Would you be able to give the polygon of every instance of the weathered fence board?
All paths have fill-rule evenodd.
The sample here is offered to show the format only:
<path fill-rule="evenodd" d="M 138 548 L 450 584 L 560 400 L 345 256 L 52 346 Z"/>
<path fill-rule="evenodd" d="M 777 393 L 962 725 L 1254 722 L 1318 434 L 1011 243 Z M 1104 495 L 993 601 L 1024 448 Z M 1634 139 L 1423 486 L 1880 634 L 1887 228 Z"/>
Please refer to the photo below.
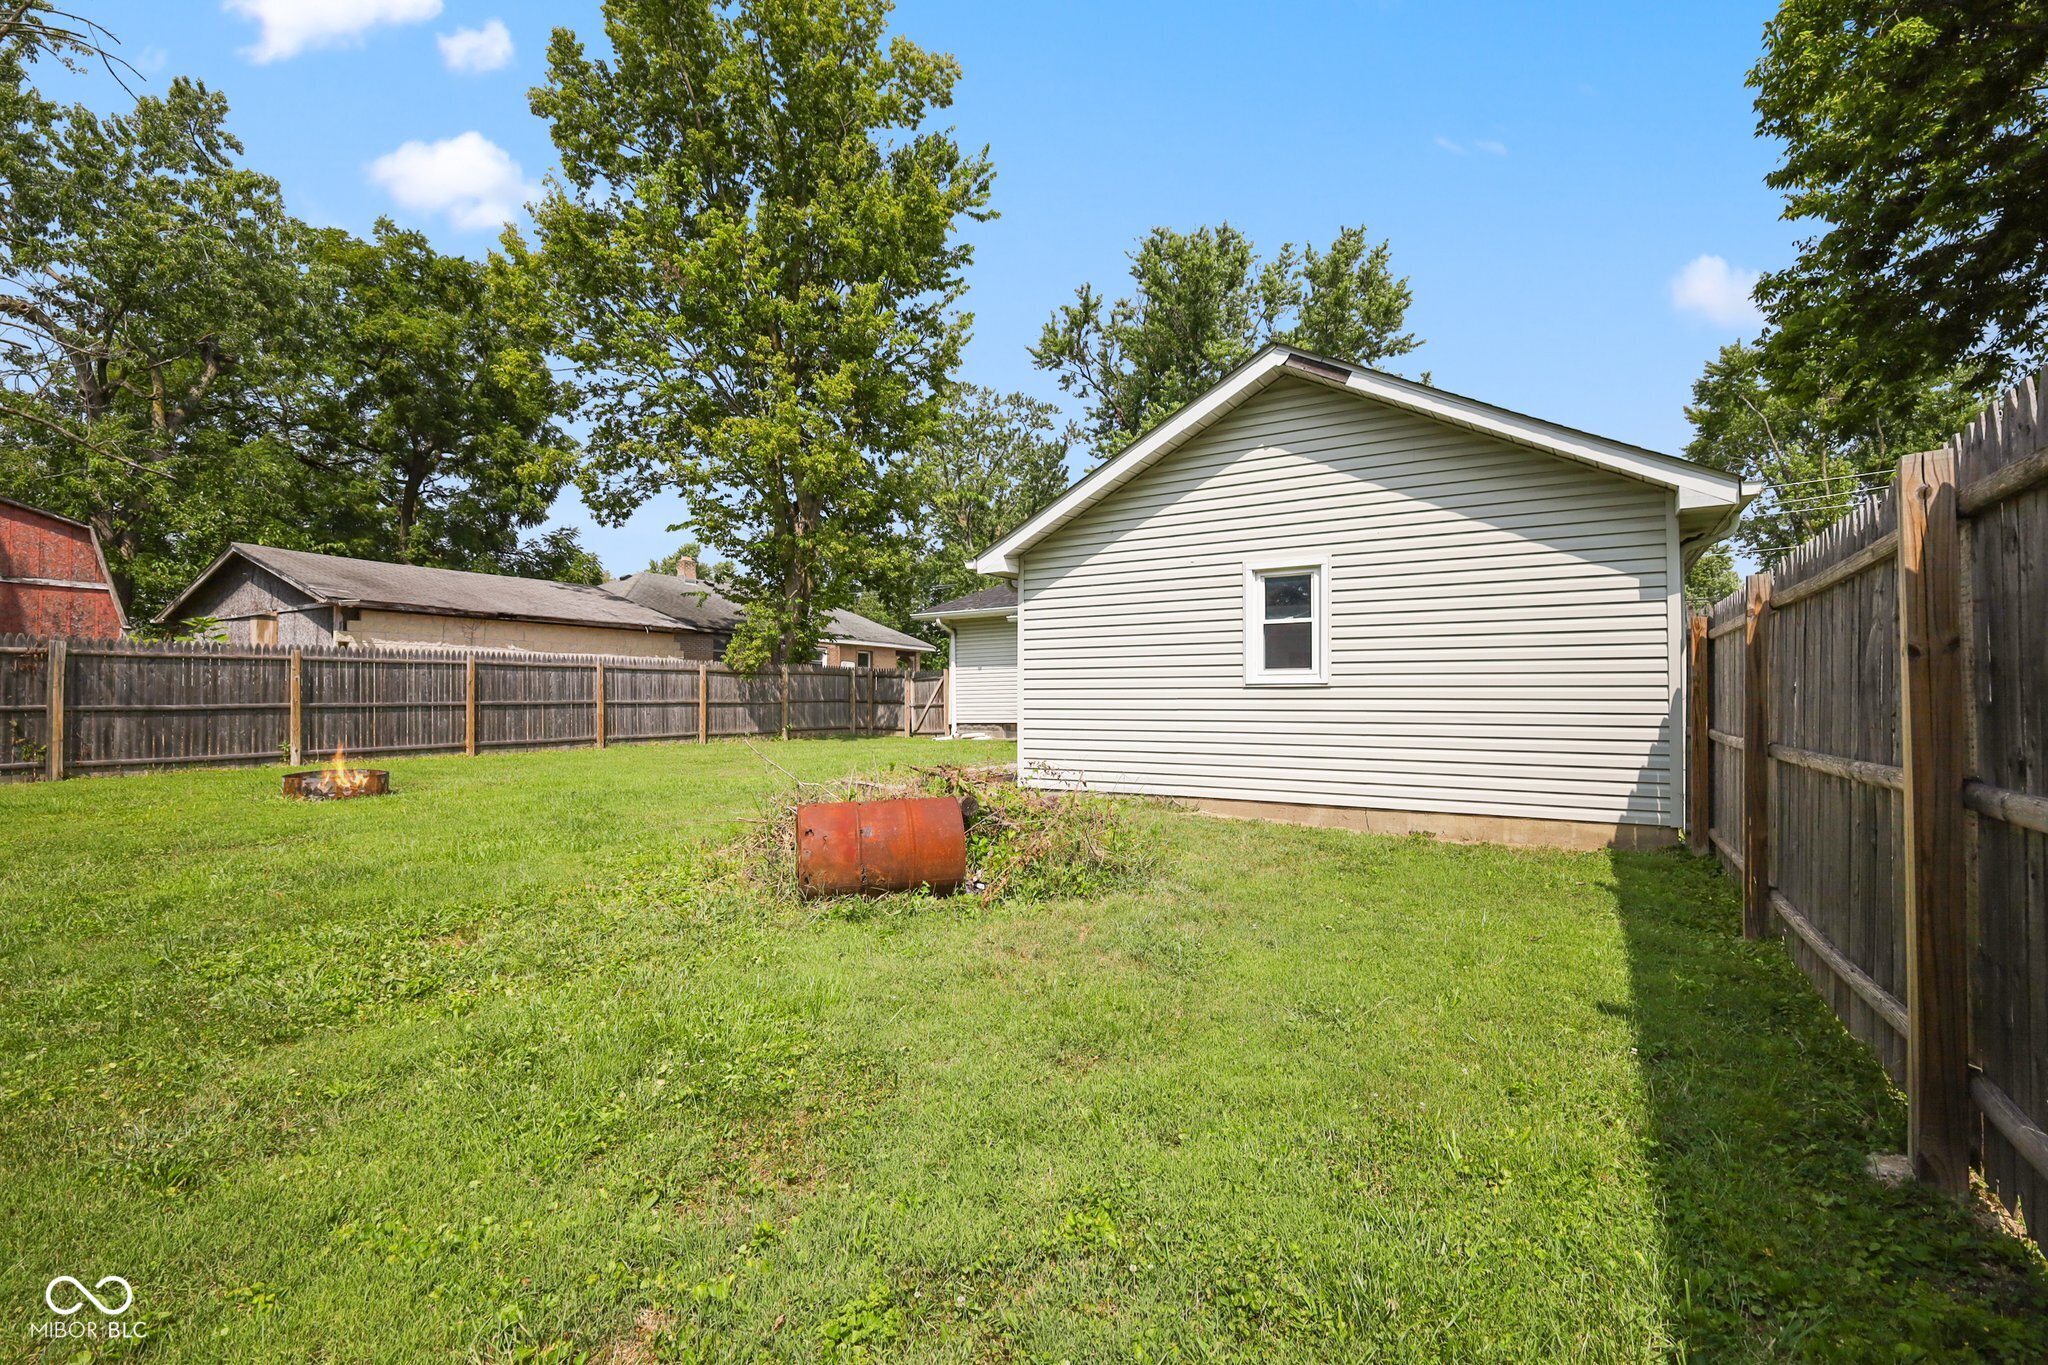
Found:
<path fill-rule="evenodd" d="M 2048 432 L 2040 378 L 2012 390 L 1955 442 L 1961 507 L 1970 514 L 1965 524 L 1966 668 L 1971 728 L 1970 774 L 1980 786 L 1967 791 L 1973 829 L 1972 1047 L 1981 1085 L 1993 1092 L 1979 1136 L 1986 1179 L 2005 1202 L 2032 1211 L 2048 1208 L 2048 1171 L 2026 1153 L 2037 1144 L 2009 1121 L 2015 1113 L 2038 1129 L 2048 1125 L 2048 834 L 2024 816 L 2048 795 L 2048 482 L 2043 481 Z M 2002 1125 L 1998 1095 L 2010 1106 Z"/>
<path fill-rule="evenodd" d="M 1999 1198 L 2024 1215 L 2048 1206 L 2048 841 L 2048 427 L 2038 378 L 2012 390 L 1939 453 L 1906 458 L 1898 485 L 1773 566 L 1762 672 L 1770 693 L 1764 735 L 1745 733 L 1746 677 L 1755 670 L 1741 630 L 1748 588 L 1708 609 L 1705 711 L 1709 721 L 1708 840 L 1732 869 L 1760 831 L 1769 856 L 1763 882 L 1789 952 L 1853 1033 L 1870 1044 L 1908 1092 L 1915 1171 L 1926 1181 L 1956 1190 L 1965 1145 Z M 1741 758 L 1761 744 L 1770 762 L 1763 810 L 1744 801 Z M 1902 525 L 1899 488 L 1916 500 Z"/>
<path fill-rule="evenodd" d="M 903 734 L 906 715 L 921 735 L 945 732 L 945 676 L 804 665 L 746 676 L 716 664 L 628 657 L 430 650 L 303 649 L 91 641 L 63 642 L 0 636 L 0 780 L 27 780 L 60 773 L 107 773 L 179 766 L 327 760 L 340 748 L 365 755 L 451 753 L 760 735 L 855 736 Z M 62 700 L 63 743 L 53 756 L 49 744 L 52 699 Z M 65 655 L 60 688 L 52 687 L 52 648 Z M 905 688 L 916 704 L 906 712 Z"/>

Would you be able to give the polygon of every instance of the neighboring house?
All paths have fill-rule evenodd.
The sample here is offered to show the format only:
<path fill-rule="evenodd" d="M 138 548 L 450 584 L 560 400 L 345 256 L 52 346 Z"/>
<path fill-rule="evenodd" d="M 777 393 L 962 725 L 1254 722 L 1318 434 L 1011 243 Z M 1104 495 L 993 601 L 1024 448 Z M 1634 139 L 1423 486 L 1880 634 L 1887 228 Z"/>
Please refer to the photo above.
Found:
<path fill-rule="evenodd" d="M 741 619 L 741 608 L 721 594 L 712 583 L 694 576 L 694 568 L 685 560 L 680 574 L 641 573 L 608 582 L 605 589 L 708 633 L 716 639 L 718 657 Z M 926 642 L 847 610 L 833 611 L 815 661 L 822 665 L 887 669 L 916 667 L 921 655 L 934 648 Z"/>
<path fill-rule="evenodd" d="M 940 603 L 916 615 L 917 619 L 935 621 L 945 628 L 950 639 L 949 692 L 949 726 L 951 733 L 1013 738 L 1017 733 L 1019 698 L 1017 595 L 1014 585 L 1004 583 Z"/>
<path fill-rule="evenodd" d="M 1668 843 L 1683 822 L 1683 580 L 1686 566 L 1729 529 L 1756 488 L 1717 471 L 1401 379 L 1271 346 L 1075 486 L 976 562 L 976 570 L 1015 581 L 1020 635 L 1019 765 L 1027 783 L 1173 795 L 1215 812 L 1452 837 L 1580 847 Z"/>
<path fill-rule="evenodd" d="M 121 637 L 128 624 L 95 534 L 87 524 L 6 499 L 0 499 L 0 633 L 111 639 Z"/>
<path fill-rule="evenodd" d="M 217 618 L 231 642 L 264 645 L 422 648 L 445 647 L 712 659 L 713 637 L 599 587 L 374 561 L 235 543 L 156 619 L 162 622 Z"/>

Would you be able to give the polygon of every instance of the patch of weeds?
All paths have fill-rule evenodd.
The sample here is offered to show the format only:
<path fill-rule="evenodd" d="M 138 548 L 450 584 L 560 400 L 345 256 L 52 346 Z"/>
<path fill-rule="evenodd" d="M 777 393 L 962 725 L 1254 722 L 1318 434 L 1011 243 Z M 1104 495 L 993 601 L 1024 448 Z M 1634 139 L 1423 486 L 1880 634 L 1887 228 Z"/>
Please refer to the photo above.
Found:
<path fill-rule="evenodd" d="M 798 899 L 796 811 L 812 803 L 942 797 L 959 800 L 966 827 L 966 878 L 959 891 L 983 904 L 1091 897 L 1141 880 L 1157 859 L 1131 815 L 1141 798 L 1030 789 L 1018 785 L 1011 770 L 949 766 L 914 769 L 906 776 L 854 777 L 830 783 L 795 783 L 770 799 L 729 851 L 728 872 L 764 889 L 785 903 Z M 922 890 L 887 897 L 837 899 L 827 912 L 834 918 L 859 921 L 930 907 L 937 898 Z"/>
<path fill-rule="evenodd" d="M 885 1282 L 877 1280 L 865 1294 L 841 1305 L 819 1325 L 818 1337 L 830 1354 L 852 1358 L 862 1358 L 870 1348 L 892 1345 L 901 1340 L 907 1328 L 908 1316 L 897 1295 Z"/>

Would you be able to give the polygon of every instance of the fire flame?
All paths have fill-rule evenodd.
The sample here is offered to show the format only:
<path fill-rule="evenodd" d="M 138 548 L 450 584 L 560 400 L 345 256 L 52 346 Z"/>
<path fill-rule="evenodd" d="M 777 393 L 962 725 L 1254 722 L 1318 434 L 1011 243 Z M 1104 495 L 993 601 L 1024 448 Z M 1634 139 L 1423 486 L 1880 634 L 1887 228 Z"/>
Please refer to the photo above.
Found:
<path fill-rule="evenodd" d="M 368 786 L 370 779 L 367 771 L 348 768 L 346 764 L 345 745 L 338 745 L 328 770 L 328 788 L 334 796 L 352 796 L 358 794 Z"/>

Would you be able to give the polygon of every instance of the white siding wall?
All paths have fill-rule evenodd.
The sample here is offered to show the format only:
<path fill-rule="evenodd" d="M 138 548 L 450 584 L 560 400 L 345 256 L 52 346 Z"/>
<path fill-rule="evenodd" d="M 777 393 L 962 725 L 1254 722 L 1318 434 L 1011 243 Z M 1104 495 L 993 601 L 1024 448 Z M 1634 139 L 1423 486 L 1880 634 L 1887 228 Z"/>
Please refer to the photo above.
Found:
<path fill-rule="evenodd" d="M 1025 552 L 1019 578 L 1023 682 L 1019 757 L 1032 781 L 1176 795 L 1606 822 L 1674 824 L 1674 505 L 1670 492 L 1291 378 L 1277 383 Z M 1243 560 L 1319 552 L 1330 554 L 1330 685 L 1260 688 L 1244 683 Z"/>
<path fill-rule="evenodd" d="M 1017 623 L 1000 617 L 962 620 L 951 623 L 953 641 L 952 670 L 953 721 L 964 724 L 1017 724 L 1018 716 Z"/>

